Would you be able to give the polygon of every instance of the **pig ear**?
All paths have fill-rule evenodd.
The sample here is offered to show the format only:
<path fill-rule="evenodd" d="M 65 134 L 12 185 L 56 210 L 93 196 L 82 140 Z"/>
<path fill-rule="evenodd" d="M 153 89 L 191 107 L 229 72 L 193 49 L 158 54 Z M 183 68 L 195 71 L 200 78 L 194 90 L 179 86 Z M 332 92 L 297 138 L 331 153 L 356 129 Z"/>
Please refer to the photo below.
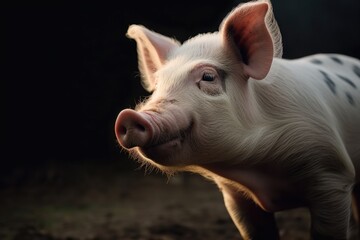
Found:
<path fill-rule="evenodd" d="M 137 46 L 138 57 L 139 65 L 139 69 L 142 76 L 142 81 L 144 88 L 150 92 L 154 90 L 156 82 L 154 74 L 165 62 L 170 51 L 179 46 L 178 42 L 170 38 L 164 36 L 155 32 L 151 31 L 144 27 L 139 25 L 131 25 L 128 30 L 127 35 L 130 38 L 136 40 Z"/>
<path fill-rule="evenodd" d="M 266 25 L 266 14 L 271 6 L 265 2 L 253 2 L 249 3 L 243 4 L 233 10 L 224 20 L 220 29 L 224 43 L 225 48 L 231 52 L 234 52 L 239 59 L 242 65 L 244 73 L 249 77 L 259 80 L 265 78 L 269 71 L 271 66 L 274 53 L 274 50 L 272 38 Z"/>

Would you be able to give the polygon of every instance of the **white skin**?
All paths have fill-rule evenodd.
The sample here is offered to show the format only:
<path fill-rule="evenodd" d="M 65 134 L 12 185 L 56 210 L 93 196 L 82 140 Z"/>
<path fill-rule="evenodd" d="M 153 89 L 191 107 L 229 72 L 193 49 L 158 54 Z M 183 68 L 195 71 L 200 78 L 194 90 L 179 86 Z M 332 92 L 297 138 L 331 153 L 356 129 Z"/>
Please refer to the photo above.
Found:
<path fill-rule="evenodd" d="M 139 65 L 143 78 L 144 87 L 152 93 L 150 98 L 137 106 L 136 110 L 126 109 L 119 114 L 115 128 L 119 143 L 141 162 L 154 166 L 166 172 L 183 171 L 196 172 L 215 181 L 223 193 L 224 201 L 229 213 L 244 239 L 279 239 L 273 212 L 298 207 L 308 207 L 311 215 L 311 234 L 313 239 L 344 239 L 348 238 L 352 191 L 359 178 L 356 174 L 360 167 L 360 62 L 354 58 L 338 55 L 316 55 L 296 60 L 281 60 L 281 36 L 273 17 L 270 3 L 265 0 L 239 5 L 224 19 L 219 32 L 200 35 L 181 44 L 174 40 L 137 25 L 130 26 L 128 36 L 136 40 L 138 47 Z M 354 197 L 360 201 L 360 195 L 356 190 Z"/>

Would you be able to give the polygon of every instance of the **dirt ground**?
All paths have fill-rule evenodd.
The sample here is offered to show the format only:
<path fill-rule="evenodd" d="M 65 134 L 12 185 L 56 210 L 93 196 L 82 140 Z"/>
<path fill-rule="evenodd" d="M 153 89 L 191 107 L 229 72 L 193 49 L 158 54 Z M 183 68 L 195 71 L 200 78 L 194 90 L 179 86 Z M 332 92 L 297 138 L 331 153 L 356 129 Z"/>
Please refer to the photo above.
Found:
<path fill-rule="evenodd" d="M 116 167 L 110 168 L 81 166 L 61 168 L 56 167 L 36 171 L 29 177 L 24 177 L 23 182 L 9 180 L 0 188 L 0 239 L 7 240 L 178 240 L 183 239 L 198 240 L 241 239 L 238 232 L 228 215 L 224 206 L 221 194 L 215 185 L 199 176 L 190 174 L 180 174 L 171 179 L 159 174 L 153 173 L 145 175 L 143 170 L 122 171 L 118 172 Z M 309 239 L 309 213 L 304 209 L 297 209 L 286 212 L 281 212 L 276 215 L 281 235 L 283 240 L 304 240 Z"/>

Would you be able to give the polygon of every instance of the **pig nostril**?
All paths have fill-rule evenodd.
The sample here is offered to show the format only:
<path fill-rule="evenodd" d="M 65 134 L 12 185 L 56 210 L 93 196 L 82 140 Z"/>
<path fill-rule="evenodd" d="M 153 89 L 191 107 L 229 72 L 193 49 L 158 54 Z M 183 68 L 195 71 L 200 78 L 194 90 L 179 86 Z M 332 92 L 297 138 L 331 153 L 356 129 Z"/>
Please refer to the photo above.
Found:
<path fill-rule="evenodd" d="M 119 130 L 119 133 L 122 135 L 126 135 L 127 131 L 127 128 L 123 126 L 121 126 Z"/>
<path fill-rule="evenodd" d="M 145 127 L 140 124 L 138 124 L 136 125 L 137 129 L 138 129 L 142 132 L 145 132 L 146 131 Z"/>
<path fill-rule="evenodd" d="M 119 129 L 119 134 L 123 136 L 125 136 L 128 132 L 129 129 L 127 127 L 123 126 L 122 125 Z M 137 130 L 141 132 L 146 132 L 146 128 L 142 125 L 140 124 L 136 124 L 136 126 L 135 124 L 133 128 L 132 126 L 132 128 Z"/>

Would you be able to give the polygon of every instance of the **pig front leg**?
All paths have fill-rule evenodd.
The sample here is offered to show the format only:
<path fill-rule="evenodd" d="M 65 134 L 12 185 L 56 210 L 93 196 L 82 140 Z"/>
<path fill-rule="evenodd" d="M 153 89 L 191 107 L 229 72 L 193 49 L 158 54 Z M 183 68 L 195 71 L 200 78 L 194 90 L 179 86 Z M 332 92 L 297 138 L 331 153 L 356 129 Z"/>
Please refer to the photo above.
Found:
<path fill-rule="evenodd" d="M 233 221 L 240 232 L 241 236 L 245 239 L 262 239 L 273 240 L 280 239 L 279 236 L 278 231 L 273 213 L 266 212 L 263 210 L 251 199 L 238 190 L 230 186 L 223 184 L 217 183 L 222 192 L 224 199 L 225 205 Z"/>
<path fill-rule="evenodd" d="M 360 239 L 360 183 L 358 183 L 354 186 L 353 193 L 353 215 L 355 220 L 358 227 L 358 233 L 357 233 Z"/>
<path fill-rule="evenodd" d="M 346 240 L 349 236 L 349 229 L 351 213 L 352 191 L 352 184 L 344 181 L 345 180 L 331 181 L 335 178 L 333 176 L 330 178 L 323 178 L 322 180 L 323 184 L 318 185 L 314 184 L 315 187 L 312 189 L 312 193 L 308 203 L 311 216 L 311 231 L 312 239 L 317 240 L 327 239 L 338 240 Z"/>

